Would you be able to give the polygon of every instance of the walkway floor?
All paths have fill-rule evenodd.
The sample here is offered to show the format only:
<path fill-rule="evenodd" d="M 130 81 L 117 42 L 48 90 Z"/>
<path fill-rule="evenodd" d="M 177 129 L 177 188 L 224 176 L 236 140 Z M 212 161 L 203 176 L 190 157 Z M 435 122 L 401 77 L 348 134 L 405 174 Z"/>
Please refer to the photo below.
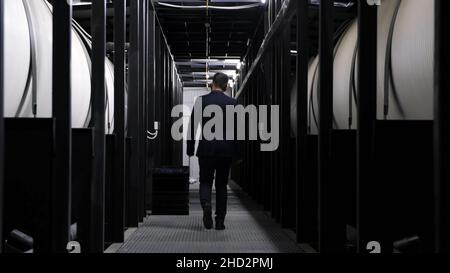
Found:
<path fill-rule="evenodd" d="M 228 207 L 228 212 L 225 224 L 227 229 L 223 231 L 205 230 L 202 223 L 202 212 L 198 198 L 198 184 L 191 187 L 190 196 L 190 216 L 148 216 L 144 222 L 117 251 L 123 253 L 294 253 L 302 252 L 299 247 L 284 230 L 264 213 L 247 195 L 235 186 L 229 190 Z"/>

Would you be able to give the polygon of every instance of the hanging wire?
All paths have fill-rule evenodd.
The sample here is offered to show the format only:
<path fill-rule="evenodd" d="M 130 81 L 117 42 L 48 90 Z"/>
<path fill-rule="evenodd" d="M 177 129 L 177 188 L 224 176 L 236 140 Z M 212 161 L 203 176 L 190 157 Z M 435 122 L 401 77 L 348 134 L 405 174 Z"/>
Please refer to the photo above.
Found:
<path fill-rule="evenodd" d="M 400 0 L 397 4 L 391 22 L 388 37 L 386 52 L 385 60 L 384 81 L 384 110 L 383 108 L 384 119 L 387 120 L 389 115 L 390 106 L 390 102 L 389 97 L 391 91 L 396 104 L 397 104 L 401 117 L 405 117 L 404 111 L 399 99 L 395 82 L 393 73 L 392 62 L 392 46 L 394 33 L 398 15 L 402 1 Z"/>

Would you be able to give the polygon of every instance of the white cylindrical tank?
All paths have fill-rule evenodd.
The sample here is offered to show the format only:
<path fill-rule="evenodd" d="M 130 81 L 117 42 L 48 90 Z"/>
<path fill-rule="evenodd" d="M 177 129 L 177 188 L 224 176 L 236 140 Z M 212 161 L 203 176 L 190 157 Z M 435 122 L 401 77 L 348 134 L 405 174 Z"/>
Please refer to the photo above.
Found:
<path fill-rule="evenodd" d="M 11 117 L 15 116 L 20 106 L 21 101 L 24 94 L 28 89 L 27 84 L 30 85 L 31 61 L 30 56 L 31 49 L 30 44 L 30 34 L 27 21 L 27 17 L 25 10 L 21 1 L 13 0 L 5 0 L 4 3 L 5 14 L 4 19 L 4 69 L 4 76 L 5 116 Z"/>
<path fill-rule="evenodd" d="M 33 117 L 33 96 L 36 103 L 36 117 L 52 117 L 52 7 L 46 0 L 5 0 L 5 91 L 5 117 Z M 72 28 L 71 82 L 72 102 L 72 127 L 77 128 L 87 127 L 90 121 L 91 89 L 91 80 L 90 41 L 84 41 L 88 38 L 78 28 Z M 106 109 L 105 108 L 107 133 L 112 133 L 113 129 L 114 85 L 113 65 L 108 59 L 105 63 L 105 78 L 107 94 Z"/>
<path fill-rule="evenodd" d="M 377 119 L 404 120 L 433 120 L 433 74 L 434 34 L 434 1 L 412 0 L 383 0 L 379 8 L 378 31 Z M 356 98 L 353 86 L 357 87 L 357 45 L 358 29 L 356 19 L 347 29 L 335 47 L 333 92 L 334 124 L 334 129 L 356 129 L 357 119 Z M 318 69 L 319 61 L 317 57 L 311 62 L 308 76 L 309 84 L 309 103 L 308 116 L 311 134 L 317 134 L 318 112 Z M 291 95 L 291 126 L 294 133 L 296 128 L 296 90 L 293 88 Z M 392 84 L 388 84 L 389 91 L 385 92 L 385 77 L 392 75 Z M 388 94 L 389 110 L 386 116 L 384 112 L 385 94 Z M 393 53 L 387 55 L 389 44 Z M 387 72 L 388 67 L 392 67 L 392 74 Z M 350 125 L 349 119 L 350 115 L 353 121 Z M 392 30 L 392 39 L 389 38 Z M 389 56 L 393 56 L 389 62 Z"/>

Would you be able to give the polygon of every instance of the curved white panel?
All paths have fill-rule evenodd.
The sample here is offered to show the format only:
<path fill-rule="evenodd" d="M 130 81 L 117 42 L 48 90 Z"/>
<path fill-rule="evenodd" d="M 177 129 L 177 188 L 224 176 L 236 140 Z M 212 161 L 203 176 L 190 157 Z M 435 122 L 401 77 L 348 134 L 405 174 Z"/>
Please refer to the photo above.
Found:
<path fill-rule="evenodd" d="M 357 35 L 358 27 L 356 23 L 353 23 L 347 30 L 344 35 L 338 48 L 337 48 L 334 60 L 333 98 L 334 117 L 336 122 L 335 127 L 339 129 L 348 129 L 349 118 L 350 114 L 349 104 L 349 100 L 351 89 L 351 77 L 354 52 L 357 45 Z M 353 95 L 352 96 L 352 112 L 355 117 L 356 111 L 357 113 L 356 104 Z M 353 119 L 352 128 L 356 129 L 356 119 Z"/>
<path fill-rule="evenodd" d="M 312 98 L 315 109 L 317 109 L 317 97 L 311 98 L 311 91 L 313 88 L 317 89 L 317 81 L 314 81 L 314 74 L 316 71 L 318 63 L 318 59 L 317 57 L 312 60 L 309 65 L 308 76 L 308 113 L 313 110 L 310 103 Z M 294 137 L 296 135 L 297 125 L 296 113 L 297 109 L 297 94 L 296 90 L 297 86 L 297 82 L 295 82 L 292 88 L 291 95 L 291 133 Z M 311 131 L 313 134 L 317 134 L 317 128 L 313 119 L 313 116 L 308 114 L 308 117 L 311 121 Z"/>
<path fill-rule="evenodd" d="M 318 132 L 318 104 L 318 78 L 319 70 L 318 72 L 319 59 L 320 58 L 316 57 L 311 64 L 308 73 L 308 87 L 309 85 L 308 92 L 308 122 L 310 129 L 311 134 L 317 134 Z"/>
<path fill-rule="evenodd" d="M 5 15 L 4 20 L 4 33 L 5 37 L 4 42 L 4 81 L 5 103 L 4 113 L 6 117 L 14 117 L 17 111 L 23 95 L 26 85 L 31 61 L 30 57 L 31 53 L 30 42 L 30 36 L 26 14 L 22 2 L 18 0 L 4 0 Z"/>
<path fill-rule="evenodd" d="M 106 92 L 107 94 L 105 104 L 105 132 L 111 134 L 109 133 L 113 133 L 114 127 L 114 65 L 110 60 L 106 58 L 105 63 L 105 76 Z M 76 29 L 82 40 L 86 43 L 90 51 L 92 47 L 91 36 L 87 33 L 74 21 L 74 29 Z M 90 108 L 86 116 L 86 120 L 88 125 L 91 118 L 91 111 Z M 91 64 L 89 55 L 87 56 L 89 61 L 89 69 L 91 69 Z"/>
<path fill-rule="evenodd" d="M 32 43 L 35 49 L 36 71 L 36 77 L 32 81 L 36 81 L 37 95 L 37 117 L 51 117 L 52 115 L 51 101 L 52 87 L 52 28 L 52 16 L 49 10 L 43 1 L 27 0 L 22 1 L 18 1 L 23 3 L 29 11 L 29 17 L 28 19 L 32 28 L 34 39 Z M 32 116 L 32 111 L 31 100 L 25 107 L 23 112 L 21 113 L 21 117 L 28 117 Z"/>
<path fill-rule="evenodd" d="M 87 52 L 84 47 L 81 40 L 76 32 L 72 29 L 72 57 L 71 70 L 72 106 L 72 127 L 79 128 L 83 127 L 89 111 L 90 103 L 91 85 L 90 62 L 88 62 Z"/>
<path fill-rule="evenodd" d="M 25 3 L 30 6 L 32 24 L 35 31 L 37 54 L 37 117 L 52 117 L 52 13 L 49 7 L 44 1 L 26 0 Z M 90 99 L 90 79 L 89 64 L 86 57 L 86 52 L 79 37 L 73 29 L 72 32 L 71 82 L 72 102 L 72 127 L 83 127 L 89 107 Z"/>
<path fill-rule="evenodd" d="M 113 124 L 114 116 L 114 68 L 112 63 L 108 59 L 106 60 L 105 69 L 106 89 L 108 101 L 106 103 L 107 107 L 105 115 L 105 119 L 106 125 L 105 123 L 106 133 L 112 134 L 113 133 L 114 127 L 114 122 Z"/>
<path fill-rule="evenodd" d="M 432 1 L 414 0 L 403 0 L 400 8 L 393 38 L 392 51 L 393 76 L 398 92 L 400 103 L 404 109 L 406 119 L 433 120 L 433 85 L 434 35 L 434 11 Z"/>

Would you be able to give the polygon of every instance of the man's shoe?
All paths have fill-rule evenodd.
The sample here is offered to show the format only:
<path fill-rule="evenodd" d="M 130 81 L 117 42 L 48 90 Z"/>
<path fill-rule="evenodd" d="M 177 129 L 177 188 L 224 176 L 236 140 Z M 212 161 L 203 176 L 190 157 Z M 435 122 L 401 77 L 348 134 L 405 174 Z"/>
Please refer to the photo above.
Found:
<path fill-rule="evenodd" d="M 218 230 L 225 230 L 224 220 L 221 219 L 217 220 L 216 218 L 216 224 L 215 229 Z"/>
<path fill-rule="evenodd" d="M 203 211 L 203 223 L 205 228 L 208 229 L 212 229 L 213 225 L 212 213 L 211 206 L 204 206 Z"/>

